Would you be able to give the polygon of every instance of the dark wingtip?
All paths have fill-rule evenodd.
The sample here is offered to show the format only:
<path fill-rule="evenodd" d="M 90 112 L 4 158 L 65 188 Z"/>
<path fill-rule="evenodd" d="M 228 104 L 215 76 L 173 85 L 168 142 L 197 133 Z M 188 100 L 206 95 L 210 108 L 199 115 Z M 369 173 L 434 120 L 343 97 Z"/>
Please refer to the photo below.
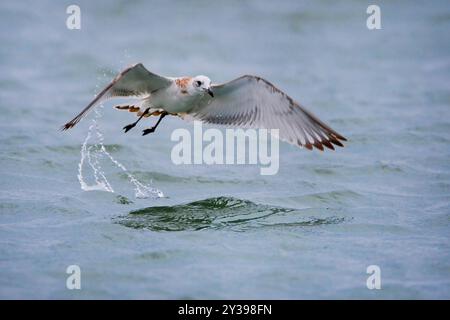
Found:
<path fill-rule="evenodd" d="M 327 140 L 323 140 L 322 143 L 323 145 L 327 147 L 327 148 L 331 150 L 335 150 L 335 148 L 334 148 L 332 143 L 331 143 Z"/>
<path fill-rule="evenodd" d="M 330 139 L 331 143 L 332 143 L 337 146 L 341 147 L 345 147 L 344 146 L 338 139 L 334 137 L 330 137 Z"/>
<path fill-rule="evenodd" d="M 313 145 L 314 145 L 314 147 L 321 151 L 324 151 L 324 149 L 321 142 L 319 141 L 315 141 Z"/>
<path fill-rule="evenodd" d="M 74 126 L 74 124 L 69 122 L 70 123 L 67 123 L 61 127 L 60 126 L 60 131 L 66 131 Z"/>

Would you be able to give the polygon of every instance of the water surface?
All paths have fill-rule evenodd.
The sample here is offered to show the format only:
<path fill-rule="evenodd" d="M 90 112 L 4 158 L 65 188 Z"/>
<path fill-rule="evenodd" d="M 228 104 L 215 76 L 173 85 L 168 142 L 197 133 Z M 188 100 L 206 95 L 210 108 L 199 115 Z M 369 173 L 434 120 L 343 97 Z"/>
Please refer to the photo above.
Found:
<path fill-rule="evenodd" d="M 2 1 L 0 8 L 0 127 L 0 298 L 194 298 L 264 298 L 268 299 L 327 298 L 450 298 L 450 40 L 450 8 L 445 1 L 381 1 L 382 30 L 369 31 L 366 27 L 368 2 L 287 1 L 175 2 L 78 1 L 82 11 L 82 30 L 68 30 L 65 26 L 67 3 L 51 1 Z M 219 83 L 247 73 L 263 76 L 284 90 L 349 139 L 345 148 L 332 152 L 307 151 L 281 143 L 279 174 L 261 177 L 258 166 L 176 166 L 170 160 L 170 134 L 177 128 L 193 128 L 179 119 L 165 119 L 156 133 L 142 137 L 139 129 L 123 134 L 120 128 L 134 120 L 129 114 L 112 111 L 110 102 L 70 132 L 60 133 L 59 127 L 74 116 L 119 70 L 134 62 L 143 62 L 148 69 L 166 75 L 206 75 Z M 82 190 L 78 179 L 81 147 L 92 125 L 92 138 L 86 144 L 114 192 Z M 66 267 L 79 264 L 82 272 L 82 290 L 66 290 Z M 366 267 L 378 264 L 382 273 L 382 290 L 366 289 Z M 164 198 L 136 198 L 137 183 L 162 191 Z M 85 162 L 83 177 L 89 186 L 95 185 L 95 174 Z M 107 153 L 98 152 L 100 137 Z M 103 134 L 98 137 L 95 125 Z"/>

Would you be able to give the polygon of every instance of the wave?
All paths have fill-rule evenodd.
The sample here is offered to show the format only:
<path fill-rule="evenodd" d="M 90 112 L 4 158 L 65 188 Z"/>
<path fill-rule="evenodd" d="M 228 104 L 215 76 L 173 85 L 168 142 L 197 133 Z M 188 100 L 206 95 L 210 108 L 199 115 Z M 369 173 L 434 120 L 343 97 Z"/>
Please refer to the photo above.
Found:
<path fill-rule="evenodd" d="M 126 215 L 115 218 L 115 222 L 124 226 L 136 229 L 146 229 L 154 231 L 177 231 L 192 230 L 215 229 L 226 229 L 234 231 L 245 231 L 254 228 L 264 227 L 295 226 L 315 226 L 340 223 L 344 222 L 345 218 L 334 216 L 309 216 L 310 210 L 302 210 L 254 203 L 250 201 L 231 197 L 215 197 L 183 204 L 168 206 L 157 206 L 145 208 L 133 211 Z"/>

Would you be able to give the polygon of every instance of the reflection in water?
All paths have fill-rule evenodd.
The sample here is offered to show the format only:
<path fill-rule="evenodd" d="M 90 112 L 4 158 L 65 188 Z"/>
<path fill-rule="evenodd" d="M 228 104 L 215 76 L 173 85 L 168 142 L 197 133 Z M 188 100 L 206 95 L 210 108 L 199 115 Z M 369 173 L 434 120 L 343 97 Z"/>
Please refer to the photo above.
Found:
<path fill-rule="evenodd" d="M 230 197 L 217 197 L 174 206 L 159 206 L 146 208 L 130 212 L 128 215 L 119 217 L 116 221 L 120 224 L 131 228 L 140 229 L 147 229 L 155 231 L 173 231 L 211 229 L 229 229 L 235 231 L 243 231 L 251 228 L 267 226 L 315 226 L 319 225 L 340 223 L 344 221 L 344 218 L 335 216 L 327 217 L 315 217 L 305 216 L 306 211 L 302 211 L 296 209 L 257 204 L 247 200 L 243 200 Z"/>

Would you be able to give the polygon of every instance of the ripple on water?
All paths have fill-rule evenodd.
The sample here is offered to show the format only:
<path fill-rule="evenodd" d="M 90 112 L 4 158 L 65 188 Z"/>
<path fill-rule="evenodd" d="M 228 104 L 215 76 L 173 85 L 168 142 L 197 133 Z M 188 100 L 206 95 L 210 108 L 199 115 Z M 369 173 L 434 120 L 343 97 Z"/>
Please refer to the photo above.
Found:
<path fill-rule="evenodd" d="M 309 216 L 310 211 L 259 204 L 254 203 L 250 201 L 229 197 L 218 197 L 216 198 L 210 198 L 185 204 L 170 206 L 162 206 L 150 207 L 138 210 L 132 211 L 127 215 L 116 218 L 116 223 L 120 224 L 127 227 L 138 229 L 146 229 L 154 231 L 177 231 L 211 229 L 226 229 L 234 231 L 243 231 L 248 229 L 261 227 L 296 226 L 302 227 L 341 223 L 345 221 L 344 217 L 328 216 Z"/>
<path fill-rule="evenodd" d="M 215 185 L 222 184 L 240 184 L 238 185 L 246 184 L 254 186 L 256 184 L 267 184 L 267 181 L 263 180 L 246 180 L 235 178 L 218 178 L 202 176 L 187 176 L 173 175 L 159 172 L 151 171 L 133 171 L 130 173 L 139 179 L 147 181 L 152 181 L 172 183 L 181 184 L 190 184 L 194 183 L 205 184 L 211 184 Z M 119 175 L 122 180 L 127 180 L 128 178 L 126 174 L 122 173 Z"/>
<path fill-rule="evenodd" d="M 131 204 L 134 202 L 132 201 L 128 198 L 125 196 L 119 195 L 117 196 L 116 197 L 115 202 L 121 204 L 126 205 Z"/>
<path fill-rule="evenodd" d="M 348 203 L 356 200 L 362 198 L 360 194 L 350 190 L 337 190 L 333 191 L 316 193 L 312 193 L 299 196 L 290 197 L 290 199 L 296 200 L 297 202 L 305 205 L 309 205 L 314 207 L 320 205 L 329 205 L 335 207 L 337 206 L 344 207 L 348 205 Z"/>
<path fill-rule="evenodd" d="M 59 146 L 51 146 L 47 147 L 47 149 L 53 152 L 64 154 L 70 154 L 77 153 L 77 155 L 80 151 L 80 146 L 78 145 L 63 145 Z M 111 153 L 116 152 L 122 151 L 124 148 L 124 146 L 119 144 L 105 144 L 104 146 L 106 150 L 107 151 Z M 95 147 L 95 145 L 87 145 L 88 149 L 90 147 Z"/>

